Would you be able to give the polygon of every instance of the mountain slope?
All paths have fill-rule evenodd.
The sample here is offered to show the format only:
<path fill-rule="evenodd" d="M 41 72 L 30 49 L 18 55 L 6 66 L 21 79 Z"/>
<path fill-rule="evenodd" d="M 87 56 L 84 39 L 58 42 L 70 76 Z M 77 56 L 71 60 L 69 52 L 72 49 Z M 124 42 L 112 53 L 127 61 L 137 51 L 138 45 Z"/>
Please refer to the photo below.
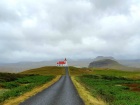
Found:
<path fill-rule="evenodd" d="M 107 67 L 110 66 L 108 67 L 113 66 L 123 66 L 116 61 L 109 59 L 104 59 L 102 60 L 94 61 L 89 64 L 89 67 L 100 67 L 98 68 L 103 67 Z"/>
<path fill-rule="evenodd" d="M 102 60 L 94 61 L 89 64 L 89 68 L 105 68 L 116 69 L 121 70 L 134 71 L 139 71 L 140 69 L 131 67 L 128 67 L 121 64 L 114 60 L 108 59 L 104 59 Z"/>

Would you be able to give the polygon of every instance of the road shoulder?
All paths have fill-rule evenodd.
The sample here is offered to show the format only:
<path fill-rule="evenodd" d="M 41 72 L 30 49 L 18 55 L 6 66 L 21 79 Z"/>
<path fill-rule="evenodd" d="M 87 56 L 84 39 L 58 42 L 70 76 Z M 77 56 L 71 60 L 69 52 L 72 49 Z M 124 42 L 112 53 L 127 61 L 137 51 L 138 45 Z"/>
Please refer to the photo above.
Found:
<path fill-rule="evenodd" d="M 47 82 L 47 83 L 37 87 L 30 91 L 25 93 L 22 95 L 18 97 L 7 100 L 3 103 L 1 104 L 4 105 L 17 105 L 22 102 L 29 98 L 42 91 L 52 85 L 59 80 L 61 76 L 57 76 L 57 77 L 52 80 L 53 81 Z"/>
<path fill-rule="evenodd" d="M 88 90 L 87 92 L 87 89 L 81 84 L 76 80 L 74 76 L 71 77 L 71 78 L 80 96 L 83 100 L 85 103 L 85 105 L 105 105 L 107 104 L 100 99 L 97 99 L 92 96 Z"/>

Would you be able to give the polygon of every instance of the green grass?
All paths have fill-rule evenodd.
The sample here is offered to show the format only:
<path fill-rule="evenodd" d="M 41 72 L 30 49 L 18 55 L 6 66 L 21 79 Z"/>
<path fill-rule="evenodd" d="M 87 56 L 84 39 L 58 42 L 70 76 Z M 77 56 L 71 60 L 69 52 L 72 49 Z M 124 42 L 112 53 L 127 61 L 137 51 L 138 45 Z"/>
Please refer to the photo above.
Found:
<path fill-rule="evenodd" d="M 17 79 L 17 78 L 21 78 L 27 75 L 13 73 L 0 73 L 0 82 L 4 82 L 13 81 Z"/>
<path fill-rule="evenodd" d="M 64 67 L 48 66 L 44 67 L 28 70 L 20 73 L 21 74 L 34 74 L 47 75 L 64 75 L 65 74 L 65 70 Z"/>
<path fill-rule="evenodd" d="M 0 96 L 4 95 L 2 94 L 9 90 L 10 89 L 0 89 Z"/>
<path fill-rule="evenodd" d="M 139 105 L 140 101 L 140 72 L 134 72 L 115 70 L 111 69 L 107 69 L 89 68 L 91 69 L 85 68 L 81 68 L 69 67 L 70 74 L 76 76 L 78 81 L 85 85 L 85 86 L 91 93 L 94 97 L 101 97 L 104 101 L 110 105 Z M 133 87 L 133 85 L 138 85 L 135 87 Z M 132 85 L 132 87 L 127 86 L 129 85 Z"/>
<path fill-rule="evenodd" d="M 127 78 L 140 79 L 140 72 L 136 72 L 124 71 L 117 70 L 107 69 L 90 69 L 94 72 L 92 73 L 98 75 L 102 75 L 115 76 L 122 76 Z"/>
<path fill-rule="evenodd" d="M 100 97 L 110 105 L 139 105 L 140 101 L 140 80 L 135 80 L 128 78 L 121 77 L 119 74 L 123 75 L 119 71 L 118 74 L 114 74 L 112 71 L 109 73 L 107 73 L 108 71 L 105 72 L 105 74 L 104 76 L 102 71 L 102 73 L 100 72 L 101 75 L 100 76 L 98 72 L 96 75 L 87 75 L 79 76 L 78 79 L 80 82 L 84 84 L 86 88 L 88 88 L 92 95 L 96 97 Z M 137 84 L 138 86 L 139 87 L 134 87 L 132 88 L 137 88 L 137 91 L 135 91 L 130 87 L 124 84 Z"/>
<path fill-rule="evenodd" d="M 2 81 L 0 83 L 0 102 L 2 102 L 9 98 L 18 96 L 24 94 L 26 92 L 31 90 L 35 87 L 43 84 L 47 82 L 52 80 L 55 76 L 50 76 L 36 75 L 32 75 L 34 74 L 31 75 L 27 74 L 29 75 L 25 74 L 27 75 L 23 74 L 11 74 L 12 77 L 13 75 L 16 76 L 12 78 L 11 76 L 12 79 L 8 80 L 10 79 L 7 80 L 8 77 L 6 77 L 11 75 L 10 74 L 9 72 L 8 75 L 6 74 L 2 74 L 2 73 L 0 74 L 5 75 L 3 79 L 1 79 Z"/>
<path fill-rule="evenodd" d="M 70 66 L 69 69 L 70 75 L 73 76 L 82 75 L 86 75 L 93 74 L 92 70 L 88 68 L 78 68 Z"/>
<path fill-rule="evenodd" d="M 64 67 L 49 66 L 45 66 L 47 67 L 44 67 L 28 70 L 17 74 L 13 73 L 0 73 L 0 102 L 2 102 L 9 98 L 18 96 L 24 94 L 26 92 L 31 90 L 35 87 L 43 84 L 47 82 L 52 80 L 56 75 L 63 75 L 65 74 L 65 70 Z"/>

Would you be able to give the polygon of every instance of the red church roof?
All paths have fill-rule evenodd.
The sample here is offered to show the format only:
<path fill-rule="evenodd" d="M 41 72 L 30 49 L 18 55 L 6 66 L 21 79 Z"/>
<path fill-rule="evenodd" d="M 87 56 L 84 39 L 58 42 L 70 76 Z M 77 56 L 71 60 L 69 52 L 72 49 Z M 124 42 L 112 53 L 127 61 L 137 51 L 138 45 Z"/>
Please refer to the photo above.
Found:
<path fill-rule="evenodd" d="M 65 62 L 64 61 L 61 61 L 57 62 L 57 64 L 65 64 Z"/>
<path fill-rule="evenodd" d="M 61 66 L 62 64 L 62 66 L 66 64 L 67 64 L 67 59 L 65 57 L 64 61 L 59 61 L 58 60 L 57 65 Z"/>

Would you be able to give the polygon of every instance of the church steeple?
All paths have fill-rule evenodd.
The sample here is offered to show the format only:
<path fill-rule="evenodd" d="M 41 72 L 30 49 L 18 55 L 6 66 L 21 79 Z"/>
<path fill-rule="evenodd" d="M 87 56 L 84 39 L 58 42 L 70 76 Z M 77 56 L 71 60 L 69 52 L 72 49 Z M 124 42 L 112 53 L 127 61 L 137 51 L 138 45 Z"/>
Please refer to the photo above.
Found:
<path fill-rule="evenodd" d="M 66 57 L 63 61 L 59 61 L 57 62 L 57 66 L 67 66 L 67 60 Z"/>

